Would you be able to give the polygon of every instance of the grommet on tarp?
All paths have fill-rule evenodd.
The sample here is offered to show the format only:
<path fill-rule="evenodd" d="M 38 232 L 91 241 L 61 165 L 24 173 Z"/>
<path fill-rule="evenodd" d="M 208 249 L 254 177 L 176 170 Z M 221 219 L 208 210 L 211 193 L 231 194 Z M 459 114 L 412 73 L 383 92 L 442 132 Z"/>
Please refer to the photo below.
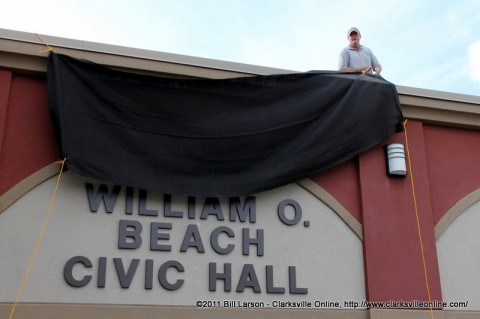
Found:
<path fill-rule="evenodd" d="M 386 165 L 387 171 L 387 175 L 391 177 L 405 177 L 407 174 L 406 161 L 405 150 L 405 146 L 400 143 L 393 143 L 385 146 Z"/>

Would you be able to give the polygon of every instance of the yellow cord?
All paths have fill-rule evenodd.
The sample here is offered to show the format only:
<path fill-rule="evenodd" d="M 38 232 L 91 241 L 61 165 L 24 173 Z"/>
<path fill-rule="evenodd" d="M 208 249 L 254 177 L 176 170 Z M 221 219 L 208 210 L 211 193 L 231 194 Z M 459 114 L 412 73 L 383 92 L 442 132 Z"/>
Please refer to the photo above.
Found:
<path fill-rule="evenodd" d="M 42 241 L 51 214 L 53 209 L 53 206 L 57 191 L 60 181 L 66 160 L 66 157 L 64 160 L 55 162 L 55 164 L 61 164 L 61 167 L 50 203 L 47 213 L 44 219 L 43 225 L 39 236 L 36 243 L 34 250 L 30 259 L 28 267 L 25 273 L 20 287 L 10 313 L 8 319 L 12 319 L 16 308 L 22 294 L 23 290 L 31 271 Z"/>
<path fill-rule="evenodd" d="M 429 285 L 427 268 L 423 243 L 423 239 L 421 229 L 419 217 L 417 204 L 416 195 L 414 184 L 414 179 L 411 161 L 411 159 L 408 141 L 407 127 L 406 126 L 407 121 L 406 118 L 403 124 L 405 134 L 405 138 L 407 154 L 410 174 L 409 173 L 410 177 L 414 207 L 416 218 L 418 233 L 420 245 L 422 259 L 424 272 L 425 282 L 428 299 L 430 307 L 431 318 L 434 319 L 434 315 Z"/>
<path fill-rule="evenodd" d="M 55 52 L 53 48 L 46 42 L 42 36 L 37 33 L 35 33 L 36 35 L 40 40 L 47 48 L 47 50 L 40 51 L 40 53 L 47 52 Z"/>

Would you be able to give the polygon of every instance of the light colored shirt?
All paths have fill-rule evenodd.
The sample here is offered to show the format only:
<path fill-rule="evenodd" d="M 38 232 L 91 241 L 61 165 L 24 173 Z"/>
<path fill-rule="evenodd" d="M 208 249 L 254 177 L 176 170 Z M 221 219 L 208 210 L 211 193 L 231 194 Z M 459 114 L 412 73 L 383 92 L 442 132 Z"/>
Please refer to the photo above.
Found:
<path fill-rule="evenodd" d="M 377 65 L 381 64 L 379 62 L 373 53 L 369 48 L 362 46 L 357 50 L 349 46 L 343 49 L 340 54 L 339 59 L 339 63 L 338 65 L 340 70 L 346 67 L 352 67 L 357 68 L 365 66 L 371 66 L 373 70 Z"/>

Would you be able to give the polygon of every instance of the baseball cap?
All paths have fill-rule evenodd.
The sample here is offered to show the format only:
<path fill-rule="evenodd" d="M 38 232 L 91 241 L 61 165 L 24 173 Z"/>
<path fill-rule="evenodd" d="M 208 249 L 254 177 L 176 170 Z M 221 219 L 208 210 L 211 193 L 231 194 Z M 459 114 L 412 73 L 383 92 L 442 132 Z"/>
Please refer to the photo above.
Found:
<path fill-rule="evenodd" d="M 360 34 L 360 31 L 355 27 L 351 27 L 348 31 L 347 36 L 351 36 L 349 35 L 353 32 L 358 32 L 356 33 Z"/>

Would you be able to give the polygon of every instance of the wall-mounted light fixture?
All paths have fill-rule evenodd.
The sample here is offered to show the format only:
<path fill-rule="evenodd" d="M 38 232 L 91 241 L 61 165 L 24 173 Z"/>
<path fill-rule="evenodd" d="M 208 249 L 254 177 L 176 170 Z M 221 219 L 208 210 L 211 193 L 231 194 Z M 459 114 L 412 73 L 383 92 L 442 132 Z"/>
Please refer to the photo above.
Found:
<path fill-rule="evenodd" d="M 392 143 L 394 144 L 389 144 L 385 146 L 385 150 L 387 173 L 388 176 L 397 177 L 405 177 L 407 174 L 406 164 L 405 149 L 404 145 L 400 143 Z"/>

